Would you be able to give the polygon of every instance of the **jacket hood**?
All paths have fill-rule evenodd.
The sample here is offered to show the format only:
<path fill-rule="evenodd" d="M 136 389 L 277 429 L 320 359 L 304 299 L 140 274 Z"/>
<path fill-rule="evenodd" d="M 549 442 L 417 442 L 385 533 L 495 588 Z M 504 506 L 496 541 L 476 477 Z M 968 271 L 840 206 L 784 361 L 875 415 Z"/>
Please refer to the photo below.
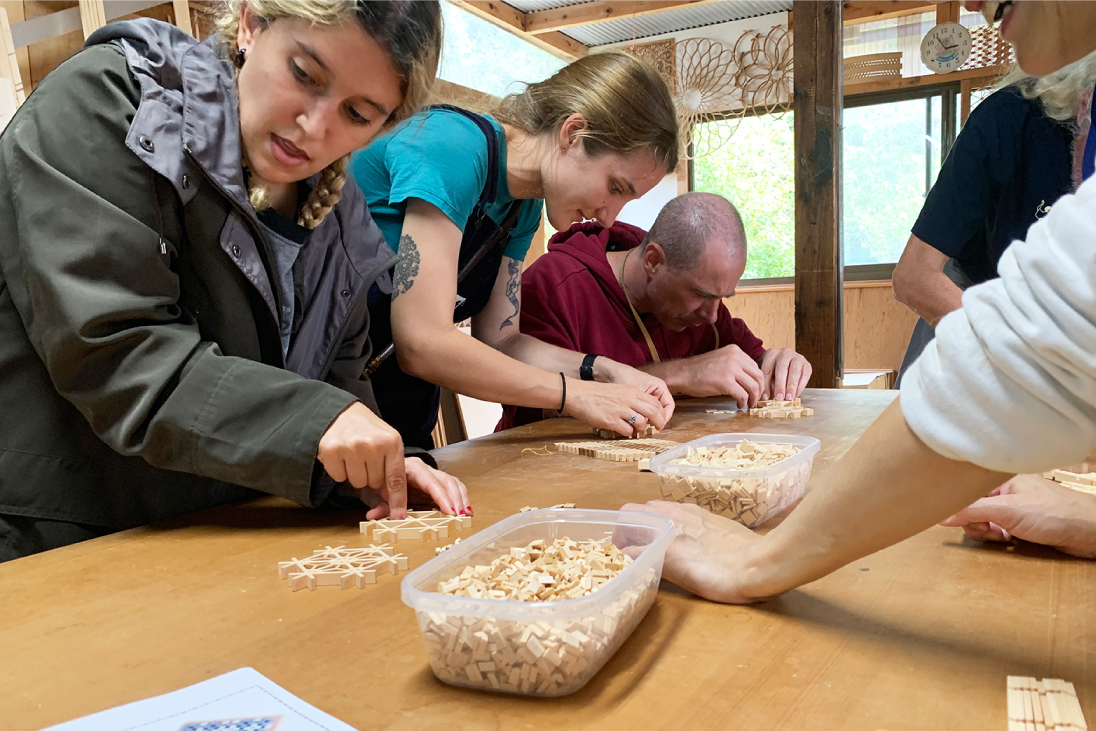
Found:
<path fill-rule="evenodd" d="M 238 118 L 234 68 L 228 60 L 217 34 L 200 43 L 171 24 L 149 18 L 108 24 L 90 35 L 85 47 L 117 42 L 125 52 L 129 67 L 140 85 L 142 99 L 127 136 L 127 146 L 153 169 L 175 184 L 176 191 L 185 204 L 195 196 L 201 171 L 192 170 L 187 153 L 224 192 L 239 204 L 247 205 L 248 197 L 240 162 L 242 146 Z"/>
<path fill-rule="evenodd" d="M 606 259 L 606 252 L 626 251 L 638 247 L 642 242 L 647 232 L 637 227 L 618 221 L 607 229 L 595 221 L 575 223 L 568 231 L 557 232 L 550 240 L 546 250 L 568 256 L 578 261 L 589 270 L 603 290 L 612 295 L 608 298 L 614 302 L 619 301 L 619 308 L 631 319 L 617 276 Z"/>

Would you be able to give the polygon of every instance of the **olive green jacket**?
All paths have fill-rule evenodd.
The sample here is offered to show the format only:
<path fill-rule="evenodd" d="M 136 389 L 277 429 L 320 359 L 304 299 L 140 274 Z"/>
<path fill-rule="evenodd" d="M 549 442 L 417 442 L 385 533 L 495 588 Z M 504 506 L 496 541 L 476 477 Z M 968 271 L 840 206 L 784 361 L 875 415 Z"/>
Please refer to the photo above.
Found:
<path fill-rule="evenodd" d="M 374 282 L 389 290 L 386 270 L 392 256 L 354 183 L 302 249 L 314 293 L 286 356 L 279 337 L 279 296 L 272 255 L 247 197 L 242 171 L 234 70 L 211 42 L 199 44 L 170 25 L 144 20 L 109 25 L 91 36 L 85 49 L 50 74 L 21 107 L 0 138 L 0 513 L 68 521 L 120 529 L 235 500 L 260 489 L 310 506 L 323 501 L 334 486 L 315 460 L 319 438 L 336 417 L 356 399 L 373 406 L 371 386 L 362 374 L 370 354 L 366 294 Z"/>

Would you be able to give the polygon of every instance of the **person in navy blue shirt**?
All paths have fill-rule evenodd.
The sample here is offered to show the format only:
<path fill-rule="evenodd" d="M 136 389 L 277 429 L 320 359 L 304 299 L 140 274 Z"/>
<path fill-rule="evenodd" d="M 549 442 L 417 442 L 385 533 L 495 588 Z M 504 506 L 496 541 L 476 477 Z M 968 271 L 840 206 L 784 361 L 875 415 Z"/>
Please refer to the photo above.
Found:
<path fill-rule="evenodd" d="M 1096 80 L 1096 57 L 1087 57 L 1049 78 L 1021 78 L 992 94 L 973 110 L 929 193 L 893 275 L 894 296 L 922 317 L 916 326 L 899 373 L 899 380 L 933 336 L 933 328 L 944 315 L 960 307 L 963 289 L 997 277 L 997 261 L 1011 242 L 1024 239 L 1031 224 L 1045 216 L 1060 197 L 1074 190 L 1080 174 L 1074 172 L 1081 127 L 1077 119 Z"/>

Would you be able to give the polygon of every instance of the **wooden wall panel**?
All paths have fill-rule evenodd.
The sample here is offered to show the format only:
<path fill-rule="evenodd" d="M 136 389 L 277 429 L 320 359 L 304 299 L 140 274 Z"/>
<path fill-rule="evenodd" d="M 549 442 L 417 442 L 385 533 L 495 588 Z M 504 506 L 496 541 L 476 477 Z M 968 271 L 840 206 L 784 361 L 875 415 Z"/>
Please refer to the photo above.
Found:
<path fill-rule="evenodd" d="M 889 369 L 897 372 L 917 318 L 913 312 L 894 299 L 890 281 L 884 282 L 849 282 L 844 285 L 844 326 L 845 338 L 844 355 L 845 367 L 852 369 Z M 732 315 L 743 319 L 755 334 L 765 342 L 766 347 L 795 347 L 794 285 L 782 285 L 740 288 L 734 297 L 724 300 Z"/>

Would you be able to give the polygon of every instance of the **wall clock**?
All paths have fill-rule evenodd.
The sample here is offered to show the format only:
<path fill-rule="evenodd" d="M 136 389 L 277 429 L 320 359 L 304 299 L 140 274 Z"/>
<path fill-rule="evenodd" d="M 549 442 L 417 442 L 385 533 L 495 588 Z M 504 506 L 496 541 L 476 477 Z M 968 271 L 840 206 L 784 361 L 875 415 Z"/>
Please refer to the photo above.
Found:
<path fill-rule="evenodd" d="M 962 24 L 949 22 L 936 25 L 925 35 L 920 46 L 921 58 L 924 65 L 932 71 L 939 74 L 955 71 L 964 64 L 972 51 L 972 39 L 968 30 Z"/>

